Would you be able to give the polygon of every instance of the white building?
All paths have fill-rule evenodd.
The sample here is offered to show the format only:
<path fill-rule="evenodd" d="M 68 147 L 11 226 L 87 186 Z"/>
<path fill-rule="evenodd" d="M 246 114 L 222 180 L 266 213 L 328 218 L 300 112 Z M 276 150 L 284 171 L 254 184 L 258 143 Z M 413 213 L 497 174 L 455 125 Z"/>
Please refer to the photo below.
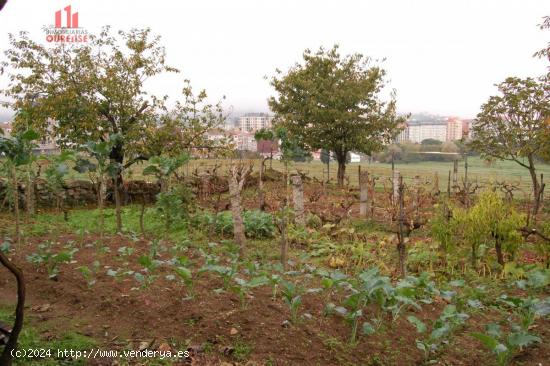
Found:
<path fill-rule="evenodd" d="M 447 121 L 407 121 L 408 137 L 408 141 L 415 143 L 420 143 L 424 140 L 429 139 L 433 139 L 438 140 L 443 142 L 446 141 L 447 135 Z"/>
<path fill-rule="evenodd" d="M 239 118 L 239 127 L 241 131 L 246 132 L 253 132 L 263 128 L 269 128 L 272 126 L 272 122 L 274 117 L 264 113 L 250 113 L 243 116 Z"/>
<path fill-rule="evenodd" d="M 350 162 L 352 163 L 356 163 L 361 162 L 361 157 L 360 155 L 356 153 L 350 152 Z"/>
<path fill-rule="evenodd" d="M 254 133 L 248 132 L 239 131 L 238 133 L 232 135 L 235 145 L 237 150 L 240 150 L 256 152 L 257 150 L 257 142 L 254 137 Z"/>

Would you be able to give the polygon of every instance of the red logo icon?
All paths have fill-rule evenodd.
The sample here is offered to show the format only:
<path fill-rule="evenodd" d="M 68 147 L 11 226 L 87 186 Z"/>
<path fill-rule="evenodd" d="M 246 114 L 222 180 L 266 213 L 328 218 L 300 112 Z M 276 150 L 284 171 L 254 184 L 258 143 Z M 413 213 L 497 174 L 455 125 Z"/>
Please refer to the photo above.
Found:
<path fill-rule="evenodd" d="M 62 27 L 62 11 L 60 10 L 56 11 L 55 16 L 55 28 L 78 28 L 78 11 L 73 14 L 71 12 L 71 7 L 70 5 L 63 8 L 66 13 L 66 27 Z"/>

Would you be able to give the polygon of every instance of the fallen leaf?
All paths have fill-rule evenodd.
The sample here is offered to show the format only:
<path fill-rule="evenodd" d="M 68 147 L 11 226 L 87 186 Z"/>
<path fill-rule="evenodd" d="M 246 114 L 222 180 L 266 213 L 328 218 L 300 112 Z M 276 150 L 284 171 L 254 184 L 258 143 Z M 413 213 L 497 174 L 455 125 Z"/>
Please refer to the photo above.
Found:
<path fill-rule="evenodd" d="M 158 347 L 158 351 L 165 352 L 163 353 L 171 352 L 171 348 L 169 344 L 167 343 L 163 343 Z"/>
<path fill-rule="evenodd" d="M 37 312 L 45 312 L 51 309 L 51 304 L 47 303 L 46 304 L 38 305 L 35 306 L 30 309 Z"/>

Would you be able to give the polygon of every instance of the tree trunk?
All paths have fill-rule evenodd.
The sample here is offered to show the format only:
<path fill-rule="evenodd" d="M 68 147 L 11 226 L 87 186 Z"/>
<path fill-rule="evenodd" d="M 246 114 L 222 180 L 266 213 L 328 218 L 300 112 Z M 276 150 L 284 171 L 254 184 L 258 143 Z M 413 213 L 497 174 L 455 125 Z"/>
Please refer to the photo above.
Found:
<path fill-rule="evenodd" d="M 244 223 L 243 221 L 241 203 L 241 192 L 249 169 L 241 169 L 240 175 L 237 167 L 233 167 L 231 176 L 228 178 L 231 207 L 233 222 L 234 240 L 239 247 L 241 256 L 244 254 L 244 249 L 246 242 Z"/>
<path fill-rule="evenodd" d="M 341 155 L 337 154 L 338 169 L 337 172 L 337 182 L 339 187 L 343 187 L 344 186 L 344 182 L 346 165 L 346 154 Z"/>
<path fill-rule="evenodd" d="M 400 201 L 399 198 L 400 178 L 401 180 L 400 172 L 397 170 L 393 170 L 392 177 L 392 189 L 393 187 L 392 194 L 392 204 L 394 205 L 398 205 Z"/>
<path fill-rule="evenodd" d="M 495 238 L 495 247 L 497 256 L 497 260 L 500 265 L 503 266 L 504 266 L 505 262 L 504 263 L 504 258 L 500 241 L 497 236 L 497 238 Z"/>
<path fill-rule="evenodd" d="M 21 243 L 20 223 L 19 204 L 19 197 L 18 184 L 17 173 L 15 165 L 13 165 L 12 170 L 13 193 L 13 197 L 15 216 L 15 229 L 16 241 L 19 247 Z"/>
<path fill-rule="evenodd" d="M 534 164 L 534 160 L 532 156 L 528 156 L 529 166 L 529 172 L 531 177 L 533 189 L 533 198 L 532 216 L 535 223 L 536 221 L 536 215 L 538 214 L 540 203 L 540 197 L 541 195 L 540 190 L 540 186 L 536 171 Z"/>
<path fill-rule="evenodd" d="M 99 219 L 99 223 L 100 237 L 103 237 L 104 229 L 104 207 L 105 187 L 106 189 L 105 184 L 102 176 L 100 175 L 98 178 L 98 201 Z"/>
<path fill-rule="evenodd" d="M 114 190 L 115 206 L 117 233 L 122 233 L 122 225 L 121 210 L 122 206 L 121 197 L 121 193 L 120 191 L 123 187 L 123 181 L 122 172 L 124 160 L 123 146 L 120 142 L 113 147 L 109 156 L 110 159 L 118 164 L 117 174 L 113 180 L 114 185 L 113 190 Z"/>
<path fill-rule="evenodd" d="M 368 213 L 368 183 L 369 185 L 368 176 L 368 172 L 366 171 L 364 172 L 360 172 L 359 176 L 360 196 L 360 216 L 363 217 L 367 217 Z"/>
<path fill-rule="evenodd" d="M 440 192 L 439 187 L 439 177 L 438 172 L 435 172 L 434 177 L 433 194 L 435 195 L 439 195 Z"/>
<path fill-rule="evenodd" d="M 25 282 L 23 274 L 21 270 L 10 262 L 8 258 L 0 251 L 0 263 L 6 267 L 15 277 L 17 282 L 17 294 L 18 296 L 15 315 L 15 321 L 7 343 L 0 358 L 0 365 L 5 366 L 11 366 L 13 357 L 12 352 L 16 349 L 18 337 L 23 327 L 25 295 Z"/>
<path fill-rule="evenodd" d="M 466 208 L 469 208 L 469 197 L 470 191 L 468 179 L 468 165 L 467 154 L 465 154 L 464 157 L 464 180 L 465 200 L 465 204 Z"/>
<path fill-rule="evenodd" d="M 451 172 L 449 169 L 448 175 L 447 194 L 448 198 L 450 198 L 451 194 Z"/>
<path fill-rule="evenodd" d="M 286 270 L 287 262 L 287 250 L 286 229 L 286 215 L 284 212 L 281 216 L 280 226 L 281 234 L 281 263 L 283 267 L 283 270 Z"/>
<path fill-rule="evenodd" d="M 258 185 L 258 189 L 259 209 L 264 212 L 265 206 L 264 200 L 263 183 L 263 174 L 265 159 L 261 157 L 260 161 L 259 178 Z"/>
<path fill-rule="evenodd" d="M 114 191 L 115 203 L 116 221 L 117 233 L 121 233 L 122 231 L 121 205 L 120 188 L 119 183 L 122 179 L 121 175 L 117 175 L 117 177 L 113 180 L 114 184 Z"/>
<path fill-rule="evenodd" d="M 414 195 L 412 205 L 413 203 L 413 213 L 414 221 L 418 222 L 420 218 L 420 191 L 421 185 L 420 176 L 416 175 L 414 178 Z"/>
<path fill-rule="evenodd" d="M 145 235 L 144 219 L 145 207 L 145 194 L 142 198 L 142 202 L 140 211 L 140 215 L 139 219 L 140 229 L 142 237 L 146 236 Z"/>
<path fill-rule="evenodd" d="M 402 178 L 397 171 L 398 177 L 398 200 L 399 210 L 398 217 L 399 215 L 398 232 L 398 250 L 400 272 L 403 279 L 407 276 L 406 266 L 406 247 L 404 233 L 404 187 Z"/>
<path fill-rule="evenodd" d="M 292 175 L 293 197 L 293 202 L 295 213 L 295 224 L 298 226 L 305 226 L 304 204 L 303 197 L 303 188 L 302 181 L 300 175 Z"/>
<path fill-rule="evenodd" d="M 34 179 L 32 178 L 32 174 L 29 170 L 27 173 L 26 196 L 26 209 L 27 217 L 26 215 L 27 222 L 29 221 L 30 217 L 34 215 L 35 213 L 35 208 Z"/>
<path fill-rule="evenodd" d="M 367 206 L 367 213 L 372 217 L 374 217 L 374 209 L 376 196 L 375 195 L 375 187 L 376 181 L 374 176 L 373 176 L 369 179 L 367 189 L 368 189 Z"/>
<path fill-rule="evenodd" d="M 452 190 L 455 193 L 458 187 L 458 160 L 454 160 L 453 162 L 453 166 L 452 185 L 453 183 Z"/>

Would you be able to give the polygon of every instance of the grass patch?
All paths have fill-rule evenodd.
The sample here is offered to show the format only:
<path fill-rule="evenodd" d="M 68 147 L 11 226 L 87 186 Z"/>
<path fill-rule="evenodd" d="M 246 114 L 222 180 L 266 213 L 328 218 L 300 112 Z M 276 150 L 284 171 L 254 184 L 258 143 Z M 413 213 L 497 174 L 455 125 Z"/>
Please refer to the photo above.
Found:
<path fill-rule="evenodd" d="M 83 351 L 88 350 L 97 345 L 96 341 L 88 337 L 72 331 L 65 333 L 62 337 L 48 341 L 41 338 L 41 328 L 46 328 L 46 325 L 39 327 L 30 326 L 27 317 L 24 326 L 18 340 L 19 349 L 51 349 L 51 357 L 42 359 L 18 358 L 14 359 L 14 365 L 44 365 L 48 366 L 61 365 L 86 365 L 86 359 L 76 360 L 57 358 L 57 350 L 68 350 Z M 13 307 L 0 305 L 0 319 L 11 324 L 14 320 Z M 0 347 L 0 353 L 4 348 Z"/>
<path fill-rule="evenodd" d="M 238 338 L 233 345 L 234 350 L 232 355 L 235 360 L 238 361 L 246 361 L 249 357 L 253 349 L 254 348 L 243 340 L 244 339 Z"/>

